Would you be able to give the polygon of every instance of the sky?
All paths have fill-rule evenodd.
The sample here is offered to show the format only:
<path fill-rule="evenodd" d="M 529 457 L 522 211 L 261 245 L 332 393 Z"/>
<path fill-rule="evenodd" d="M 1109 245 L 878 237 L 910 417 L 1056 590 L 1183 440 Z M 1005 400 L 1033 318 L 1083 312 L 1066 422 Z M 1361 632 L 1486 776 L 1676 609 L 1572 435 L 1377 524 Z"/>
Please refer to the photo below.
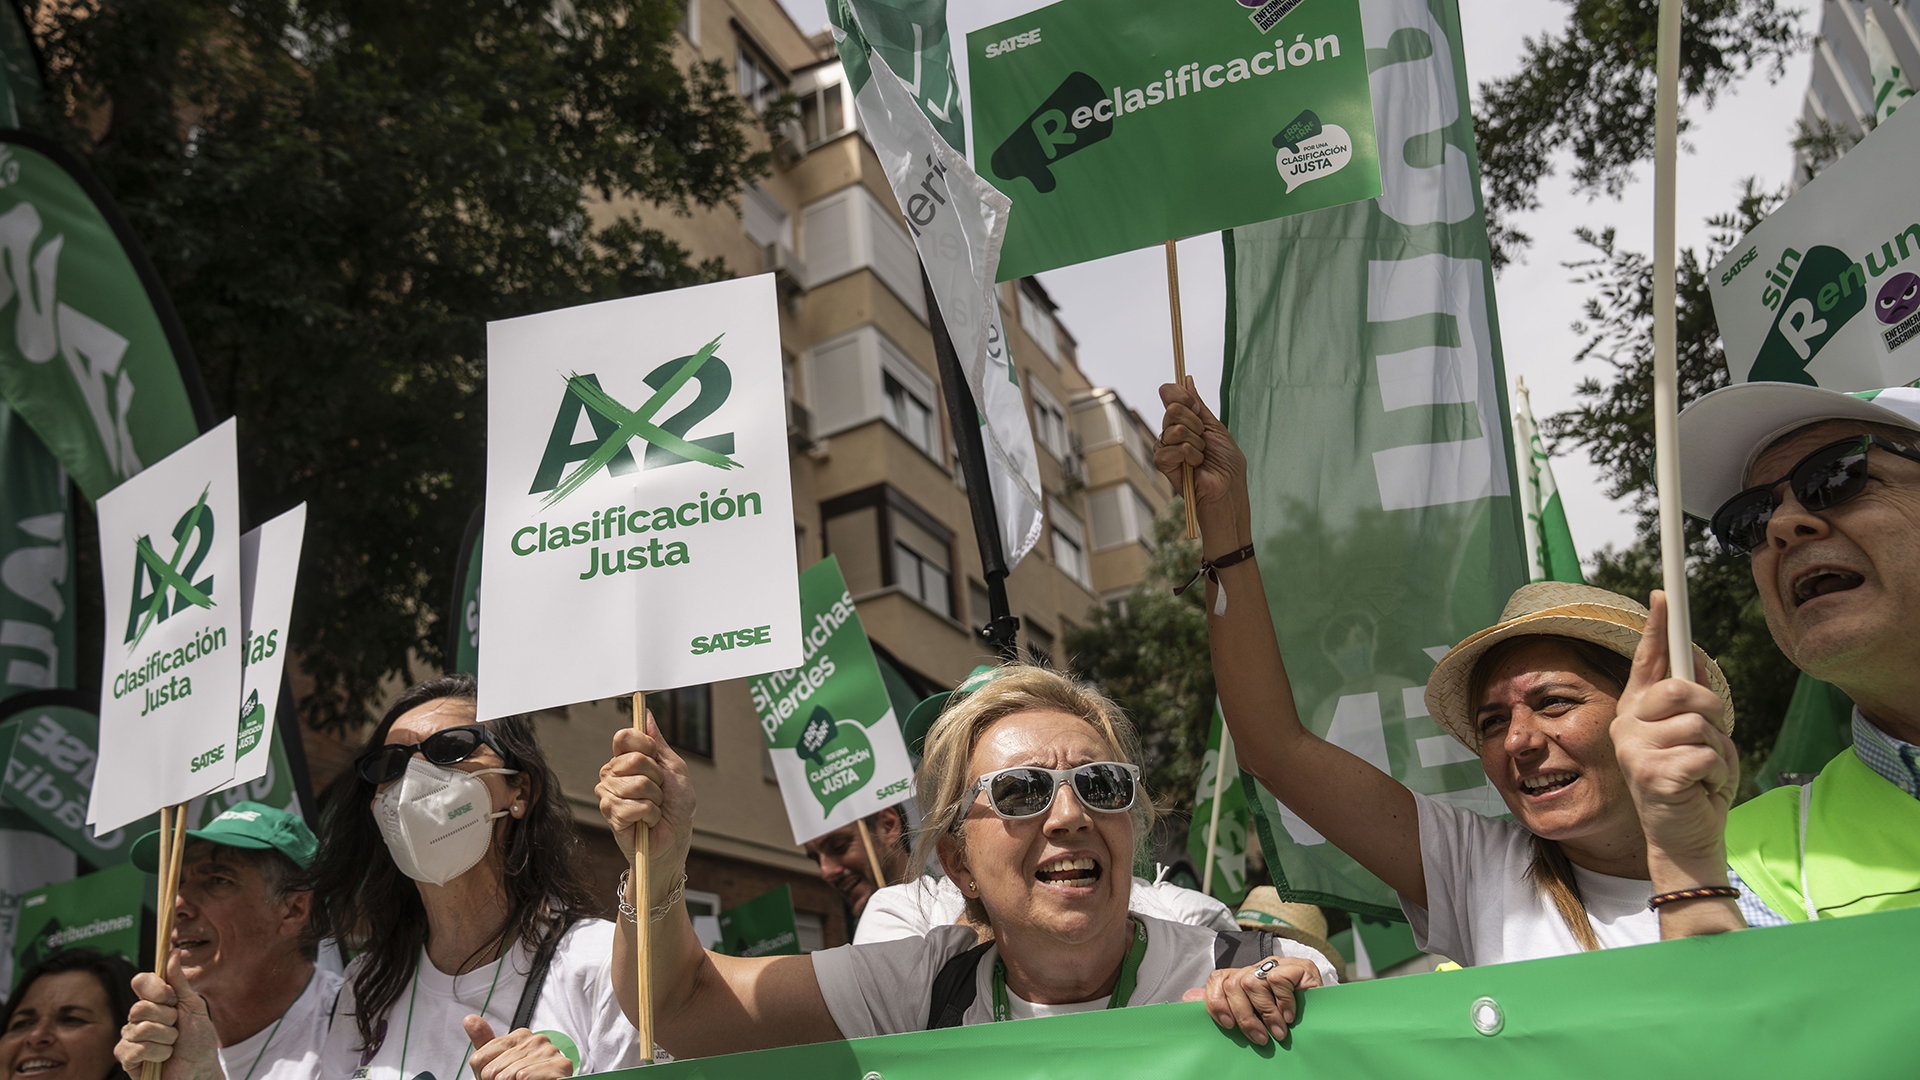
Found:
<path fill-rule="evenodd" d="M 1496 300 L 1510 393 L 1515 379 L 1524 379 L 1538 419 L 1575 406 L 1579 379 L 1611 377 L 1603 361 L 1572 362 L 1584 341 L 1572 328 L 1589 293 L 1562 264 L 1587 256 L 1573 232 L 1577 227 L 1617 228 L 1619 249 L 1650 253 L 1652 230 L 1652 166 L 1643 166 L 1621 199 L 1577 194 L 1568 178 L 1568 160 L 1539 189 L 1541 206 L 1513 223 L 1535 241 L 1524 257 L 1496 278 Z M 1157 246 L 1038 275 L 1078 344 L 1079 364 L 1091 380 L 1115 388 L 1153 426 L 1158 426 L 1158 385 L 1171 379 L 1173 363 L 1164 252 Z M 1744 177 L 1757 177 L 1765 188 L 1783 187 L 1792 169 L 1789 142 L 1810 72 L 1810 54 L 1801 54 L 1775 83 L 1755 72 L 1719 98 L 1712 112 L 1693 111 L 1693 129 L 1684 134 L 1677 188 L 1677 227 L 1681 246 L 1702 247 L 1707 236 L 1705 218 L 1731 208 Z M 1188 238 L 1178 245 L 1186 366 L 1207 399 L 1217 404 L 1224 340 L 1224 272 L 1218 235 Z M 1526 37 L 1561 31 L 1568 8 L 1562 0 L 1472 0 L 1462 11 L 1468 81 L 1475 86 L 1518 69 Z M 1605 546 L 1621 547 L 1633 541 L 1635 520 L 1631 505 L 1606 499 L 1602 474 L 1577 447 L 1567 446 L 1552 463 L 1576 544 L 1585 559 Z M 967 33 L 1043 6 L 1030 0 L 950 0 L 949 24 L 958 41 Z M 780 0 L 802 29 L 811 33 L 827 25 L 824 0 Z M 955 48 L 963 86 L 968 78 L 966 51 Z M 1802 29 L 1817 30 L 1817 13 L 1805 12 Z"/>

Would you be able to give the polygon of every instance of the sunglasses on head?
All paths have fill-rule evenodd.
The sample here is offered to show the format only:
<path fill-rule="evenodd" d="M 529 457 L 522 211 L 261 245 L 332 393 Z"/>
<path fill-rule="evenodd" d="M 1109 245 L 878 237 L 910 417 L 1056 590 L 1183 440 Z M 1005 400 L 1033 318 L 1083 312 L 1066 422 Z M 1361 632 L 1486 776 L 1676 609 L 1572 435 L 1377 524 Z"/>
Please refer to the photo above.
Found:
<path fill-rule="evenodd" d="M 508 758 L 494 733 L 482 724 L 468 724 L 449 728 L 436 732 L 417 744 L 407 745 L 390 743 L 367 752 L 355 760 L 355 773 L 361 779 L 376 786 L 397 780 L 403 776 L 413 755 L 417 753 L 433 764 L 448 766 L 470 759 L 484 746 L 492 748 L 504 763 Z"/>
<path fill-rule="evenodd" d="M 1843 504 L 1863 492 L 1869 476 L 1867 452 L 1875 446 L 1919 463 L 1920 453 L 1877 435 L 1864 434 L 1846 438 L 1814 450 L 1778 479 L 1743 490 L 1725 502 L 1710 519 L 1710 529 L 1723 547 L 1736 554 L 1746 554 L 1765 544 L 1768 523 L 1782 500 L 1773 493 L 1780 484 L 1787 483 L 1799 504 L 1810 512 L 1821 512 Z"/>
<path fill-rule="evenodd" d="M 1045 813 L 1051 806 L 1060 786 L 1070 779 L 1076 795 L 1087 809 L 1107 813 L 1118 813 L 1130 809 L 1136 798 L 1140 767 L 1118 762 L 1093 762 L 1063 771 L 1029 766 L 1012 767 L 985 773 L 975 783 L 968 794 L 986 791 L 990 807 L 1002 818 L 1012 820 L 1026 819 Z"/>

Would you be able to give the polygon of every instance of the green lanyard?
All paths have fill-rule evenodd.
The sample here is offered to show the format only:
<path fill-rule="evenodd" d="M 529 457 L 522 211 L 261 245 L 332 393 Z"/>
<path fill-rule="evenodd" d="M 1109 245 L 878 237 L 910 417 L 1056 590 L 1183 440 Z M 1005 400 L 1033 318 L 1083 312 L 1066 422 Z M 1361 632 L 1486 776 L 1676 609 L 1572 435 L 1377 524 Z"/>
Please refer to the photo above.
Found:
<path fill-rule="evenodd" d="M 402 1056 L 399 1068 L 399 1080 L 408 1080 L 405 1065 L 408 1048 L 415 1001 L 417 996 L 419 966 L 417 964 L 409 1000 L 408 1018 L 403 1038 Z M 496 965 L 496 971 L 485 1000 L 479 1012 L 483 1018 L 496 988 L 500 975 L 513 944 L 513 939 L 509 938 Z M 458 1062 L 451 1075 L 458 1078 L 461 1070 Z M 423 954 L 419 963 L 431 962 Z M 422 1074 L 430 1079 L 432 1074 Z M 463 1053 L 462 1063 L 466 1057 Z"/>
<path fill-rule="evenodd" d="M 308 982 L 304 985 L 301 992 L 276 1021 L 274 1026 L 253 1062 L 250 1066 L 243 1080 L 252 1080 L 253 1075 L 275 1037 L 287 1014 L 305 993 L 307 988 L 311 986 L 314 973 L 310 973 Z"/>
<path fill-rule="evenodd" d="M 1136 987 L 1139 968 L 1147 952 L 1147 931 L 1142 921 L 1130 917 L 1129 921 L 1134 931 L 1134 941 L 1122 964 L 1118 979 L 1106 1008 L 1111 1009 L 1126 1007 Z M 1003 960 L 996 959 L 993 977 L 993 1008 L 995 1021 L 1004 1021 L 1012 1018 L 1009 1010 L 1005 968 Z"/>

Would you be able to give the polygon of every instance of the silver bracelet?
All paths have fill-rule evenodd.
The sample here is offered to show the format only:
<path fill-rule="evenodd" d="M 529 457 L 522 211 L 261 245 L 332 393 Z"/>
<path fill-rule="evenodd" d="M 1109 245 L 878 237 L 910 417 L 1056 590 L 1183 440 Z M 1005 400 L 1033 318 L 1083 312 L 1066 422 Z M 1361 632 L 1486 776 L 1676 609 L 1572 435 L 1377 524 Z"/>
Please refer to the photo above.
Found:
<path fill-rule="evenodd" d="M 663 921 L 684 897 L 688 876 L 683 869 L 674 887 L 660 905 L 649 911 L 649 924 Z M 637 920 L 638 909 L 627 901 L 631 873 L 630 869 L 623 872 L 617 888 L 616 902 L 620 918 L 631 924 Z"/>

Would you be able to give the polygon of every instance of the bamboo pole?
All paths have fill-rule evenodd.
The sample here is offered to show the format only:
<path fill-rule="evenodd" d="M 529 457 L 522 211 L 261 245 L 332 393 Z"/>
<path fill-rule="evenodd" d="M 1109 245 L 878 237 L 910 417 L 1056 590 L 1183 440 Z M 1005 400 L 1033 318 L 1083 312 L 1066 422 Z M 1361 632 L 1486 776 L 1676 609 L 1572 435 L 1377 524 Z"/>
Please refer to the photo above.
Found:
<path fill-rule="evenodd" d="M 1187 381 L 1184 359 L 1184 338 L 1181 314 L 1176 240 L 1169 239 L 1165 242 L 1175 374 L 1175 381 L 1184 387 Z M 1199 537 L 1192 466 L 1182 465 L 1182 491 L 1185 510 L 1185 538 L 1194 539 Z"/>
<path fill-rule="evenodd" d="M 654 1020 L 651 987 L 650 956 L 651 951 L 650 932 L 650 830 L 643 824 L 637 824 L 630 878 L 634 892 L 632 903 L 637 912 L 634 920 L 637 973 L 636 1019 L 643 1066 L 654 1062 Z M 633 728 L 643 734 L 646 730 L 646 694 L 642 690 L 632 693 Z"/>
<path fill-rule="evenodd" d="M 1668 607 L 1668 640 L 1671 677 L 1692 679 L 1694 674 L 1686 574 L 1677 424 L 1678 410 L 1676 343 L 1676 229 L 1675 225 L 1678 79 L 1682 0 L 1661 0 L 1658 28 L 1656 119 L 1654 310 L 1655 362 L 1653 389 L 1656 482 L 1658 494 L 1663 581 Z"/>
<path fill-rule="evenodd" d="M 154 965 L 155 971 L 163 980 L 167 978 L 167 968 L 171 950 L 170 942 L 174 919 L 174 912 L 182 870 L 187 814 L 187 805 L 183 803 L 172 807 L 163 807 L 160 811 L 160 854 Z M 162 1062 L 147 1061 L 142 1063 L 142 1080 L 160 1080 Z"/>
<path fill-rule="evenodd" d="M 856 820 L 860 837 L 864 847 L 871 875 L 877 888 L 883 888 L 887 886 L 879 863 L 876 850 L 871 837 L 870 830 L 864 818 Z"/>
<path fill-rule="evenodd" d="M 1231 733 L 1222 722 L 1221 743 L 1217 754 L 1210 819 L 1207 835 L 1201 893 L 1211 895 L 1211 886 L 1215 865 L 1215 853 L 1223 800 L 1223 786 L 1226 761 L 1232 749 Z"/>

